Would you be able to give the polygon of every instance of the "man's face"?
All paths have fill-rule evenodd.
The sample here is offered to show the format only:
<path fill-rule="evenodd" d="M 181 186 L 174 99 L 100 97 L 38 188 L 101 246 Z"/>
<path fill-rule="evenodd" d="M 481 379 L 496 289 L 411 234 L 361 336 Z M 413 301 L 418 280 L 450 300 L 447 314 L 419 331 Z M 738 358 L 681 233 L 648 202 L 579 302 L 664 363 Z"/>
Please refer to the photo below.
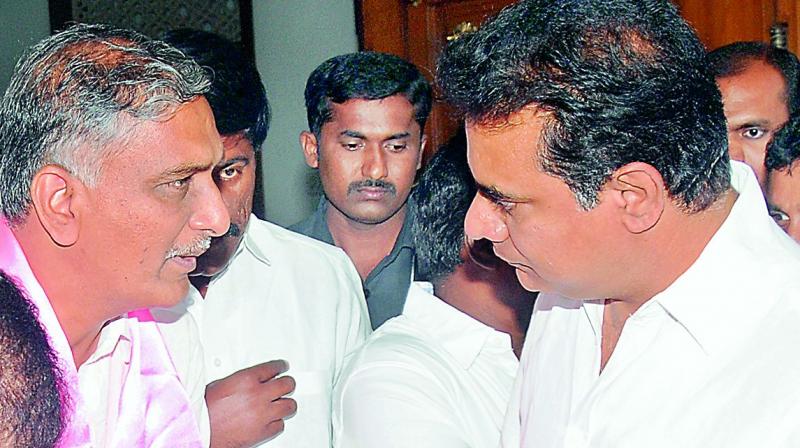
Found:
<path fill-rule="evenodd" d="M 229 214 L 231 223 L 228 231 L 224 236 L 212 239 L 210 249 L 197 259 L 197 268 L 193 275 L 212 276 L 222 270 L 230 260 L 244 235 L 252 208 L 255 185 L 255 152 L 253 146 L 243 133 L 232 134 L 222 137 L 224 151 L 222 160 L 214 170 L 214 178 Z"/>
<path fill-rule="evenodd" d="M 789 117 L 786 95 L 786 85 L 779 71 L 773 67 L 761 61 L 753 61 L 741 74 L 717 79 L 717 83 L 721 91 L 727 123 L 730 157 L 734 160 L 743 161 L 753 168 L 763 189 L 766 179 L 766 168 L 764 164 L 766 147 L 776 130 L 780 129 Z"/>
<path fill-rule="evenodd" d="M 779 170 L 774 170 L 770 172 L 766 191 L 767 200 L 771 217 L 794 239 L 800 243 L 800 162 L 795 162 L 790 167 Z"/>
<path fill-rule="evenodd" d="M 379 100 L 350 100 L 342 104 L 332 104 L 334 118 L 322 127 L 320 139 L 315 150 L 305 145 L 307 164 L 318 169 L 326 196 L 333 206 L 349 220 L 364 224 L 376 224 L 384 222 L 396 214 L 405 204 L 413 184 L 416 172 L 420 166 L 424 142 L 419 125 L 415 120 L 413 106 L 404 96 L 396 95 Z"/>
<path fill-rule="evenodd" d="M 110 309 L 122 312 L 139 307 L 175 305 L 188 291 L 188 273 L 195 269 L 197 256 L 204 252 L 210 237 L 222 234 L 228 229 L 229 217 L 212 177 L 212 171 L 222 157 L 222 145 L 207 100 L 200 98 L 183 106 L 169 120 L 144 122 L 136 125 L 118 153 L 105 159 L 102 173 L 95 187 L 88 188 L 87 212 L 83 218 L 80 238 L 84 243 L 81 249 L 85 255 L 86 270 L 115 303 L 107 303 Z"/>
<path fill-rule="evenodd" d="M 620 227 L 601 191 L 599 205 L 590 211 L 582 211 L 564 181 L 543 173 L 537 168 L 543 119 L 534 109 L 527 108 L 510 116 L 507 124 L 498 126 L 467 123 L 468 161 L 480 191 L 473 201 L 466 217 L 465 228 L 468 237 L 474 240 L 485 238 L 493 242 L 494 252 L 513 267 L 520 282 L 527 290 L 557 292 L 571 298 L 588 298 L 613 296 L 607 289 L 611 261 L 619 250 L 616 243 L 619 239 L 615 234 Z"/>

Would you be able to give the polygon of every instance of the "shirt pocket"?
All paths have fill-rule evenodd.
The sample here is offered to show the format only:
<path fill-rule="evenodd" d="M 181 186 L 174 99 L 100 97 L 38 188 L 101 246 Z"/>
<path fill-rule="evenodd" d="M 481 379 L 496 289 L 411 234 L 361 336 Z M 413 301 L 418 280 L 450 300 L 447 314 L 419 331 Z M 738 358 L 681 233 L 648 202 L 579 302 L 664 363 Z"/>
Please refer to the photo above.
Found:
<path fill-rule="evenodd" d="M 291 396 L 297 403 L 297 413 L 286 421 L 284 434 L 274 440 L 281 441 L 289 443 L 282 445 L 287 447 L 322 446 L 330 446 L 331 436 L 331 412 L 332 372 L 322 370 L 293 372 L 286 372 L 296 380 L 296 387 Z"/>

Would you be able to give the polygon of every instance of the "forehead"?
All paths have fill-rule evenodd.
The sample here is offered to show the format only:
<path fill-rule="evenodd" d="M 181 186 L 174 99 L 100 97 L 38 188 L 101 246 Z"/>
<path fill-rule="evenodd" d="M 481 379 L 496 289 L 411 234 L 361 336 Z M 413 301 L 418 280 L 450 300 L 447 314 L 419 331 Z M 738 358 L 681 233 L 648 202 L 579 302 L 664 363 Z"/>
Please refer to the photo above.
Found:
<path fill-rule="evenodd" d="M 800 161 L 795 161 L 790 168 L 786 168 L 779 170 L 770 171 L 767 189 L 767 196 L 770 203 L 788 208 L 791 204 L 800 204 Z"/>
<path fill-rule="evenodd" d="M 340 104 L 331 103 L 332 111 L 332 119 L 322 127 L 337 131 L 344 130 L 363 131 L 368 130 L 374 133 L 395 133 L 402 131 L 420 130 L 415 120 L 413 105 L 403 95 L 399 94 L 376 100 L 352 99 Z"/>
<path fill-rule="evenodd" d="M 723 98 L 725 113 L 729 120 L 732 115 L 748 114 L 757 115 L 763 115 L 767 117 L 778 116 L 788 116 L 788 107 L 786 103 L 786 87 L 785 82 L 781 74 L 776 68 L 761 61 L 754 61 L 742 72 L 736 75 L 718 79 L 717 83 Z"/>
<path fill-rule="evenodd" d="M 199 169 L 214 165 L 221 159 L 223 152 L 222 141 L 216 129 L 212 112 L 206 100 L 201 97 L 180 107 L 172 116 L 165 120 L 143 122 L 136 124 L 119 154 L 107 160 L 107 166 L 120 165 L 125 169 L 126 177 L 133 175 L 150 176 L 157 175 L 164 171 L 176 168 Z M 111 176 L 119 175 L 110 172 Z"/>
<path fill-rule="evenodd" d="M 253 158 L 255 155 L 255 151 L 249 139 L 245 136 L 244 132 L 238 132 L 238 133 L 221 136 L 224 151 L 223 160 L 224 160 L 236 157 L 240 157 Z"/>
<path fill-rule="evenodd" d="M 502 190 L 504 186 L 517 184 L 523 179 L 535 180 L 536 177 L 545 175 L 539 170 L 539 159 L 538 154 L 542 146 L 542 133 L 547 117 L 533 108 L 527 108 L 512 114 L 503 122 L 481 123 L 466 123 L 468 161 L 476 181 L 483 186 L 494 187 Z"/>

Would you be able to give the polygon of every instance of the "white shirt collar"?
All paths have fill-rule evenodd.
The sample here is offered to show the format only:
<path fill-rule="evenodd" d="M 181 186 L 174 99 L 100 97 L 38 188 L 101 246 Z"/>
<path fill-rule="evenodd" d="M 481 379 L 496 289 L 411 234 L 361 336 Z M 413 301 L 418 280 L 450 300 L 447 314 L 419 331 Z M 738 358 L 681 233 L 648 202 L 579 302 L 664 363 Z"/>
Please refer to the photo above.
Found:
<path fill-rule="evenodd" d="M 483 349 L 488 346 L 498 346 L 511 350 L 511 341 L 509 335 L 499 332 L 450 305 L 433 295 L 433 286 L 427 282 L 415 282 L 411 285 L 403 311 L 403 315 L 417 321 L 427 323 L 426 328 L 435 329 L 435 335 L 444 347 L 458 362 L 465 370 L 470 367 Z"/>
<path fill-rule="evenodd" d="M 740 312 L 747 304 L 744 300 L 747 296 L 733 279 L 748 275 L 746 267 L 732 264 L 730 260 L 739 258 L 733 255 L 743 248 L 762 245 L 758 239 L 770 233 L 762 231 L 753 232 L 754 229 L 775 225 L 769 216 L 761 190 L 752 171 L 743 163 L 731 161 L 731 186 L 739 194 L 728 216 L 691 267 L 665 290 L 657 295 L 641 308 L 659 305 L 687 330 L 691 336 L 707 354 L 723 348 L 730 339 L 725 332 L 747 323 L 738 321 L 747 318 L 747 313 Z M 724 309 L 733 310 L 728 314 L 721 314 Z M 640 309 L 643 313 L 647 314 L 647 309 Z"/>

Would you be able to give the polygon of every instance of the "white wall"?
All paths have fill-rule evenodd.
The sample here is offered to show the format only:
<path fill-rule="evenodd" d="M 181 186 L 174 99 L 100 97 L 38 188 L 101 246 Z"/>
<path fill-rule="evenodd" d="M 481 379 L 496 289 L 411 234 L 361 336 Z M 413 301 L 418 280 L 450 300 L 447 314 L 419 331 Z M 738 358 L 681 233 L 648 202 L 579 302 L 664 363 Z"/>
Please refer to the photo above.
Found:
<path fill-rule="evenodd" d="M 256 61 L 270 100 L 273 116 L 269 133 L 263 148 L 264 154 L 263 164 L 266 213 L 267 219 L 282 225 L 290 225 L 308 216 L 316 207 L 319 193 L 312 187 L 316 174 L 305 165 L 299 145 L 298 134 L 307 127 L 303 95 L 306 79 L 313 69 L 329 57 L 358 50 L 353 0 L 253 0 L 254 29 Z"/>
<path fill-rule="evenodd" d="M 14 66 L 24 50 L 50 34 L 48 6 L 48 0 L 0 0 L 0 27 L 3 31 L 0 40 L 0 92 L 5 91 L 13 70 Z"/>

